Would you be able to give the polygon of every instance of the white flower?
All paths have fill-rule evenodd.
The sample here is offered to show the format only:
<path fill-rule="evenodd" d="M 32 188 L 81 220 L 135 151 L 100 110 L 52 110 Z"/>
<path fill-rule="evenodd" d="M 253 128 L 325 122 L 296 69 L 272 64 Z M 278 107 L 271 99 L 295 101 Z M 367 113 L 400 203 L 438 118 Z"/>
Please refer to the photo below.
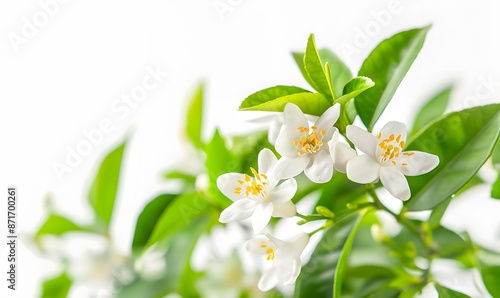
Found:
<path fill-rule="evenodd" d="M 427 173 L 436 167 L 439 163 L 439 158 L 435 155 L 418 151 L 412 151 L 402 152 L 406 142 L 407 128 L 403 123 L 397 122 L 388 122 L 377 136 L 377 137 L 357 127 L 351 125 L 347 127 L 347 136 L 356 147 L 366 154 L 354 157 L 347 162 L 347 175 L 350 180 L 359 183 L 374 183 L 380 179 L 385 188 L 395 197 L 404 201 L 408 200 L 411 196 L 409 186 L 405 176 L 415 176 Z"/>
<path fill-rule="evenodd" d="M 332 157 L 335 170 L 342 173 L 346 173 L 346 166 L 348 161 L 357 155 L 355 150 L 351 148 L 347 143 L 338 142 L 339 133 L 340 132 L 336 131 L 330 142 L 330 153 Z"/>
<path fill-rule="evenodd" d="M 246 249 L 250 252 L 266 256 L 266 261 L 273 261 L 272 265 L 262 276 L 259 281 L 258 286 L 261 291 L 268 291 L 273 288 L 279 283 L 288 286 L 294 284 L 301 271 L 301 261 L 300 256 L 308 242 L 309 238 L 307 234 L 302 233 L 286 240 L 280 240 L 268 234 L 265 236 L 260 236 L 246 242 Z"/>
<path fill-rule="evenodd" d="M 217 185 L 222 193 L 234 202 L 231 206 L 222 211 L 219 221 L 225 223 L 243 220 L 252 217 L 252 225 L 255 233 L 260 233 L 270 221 L 271 216 L 280 217 L 290 217 L 296 214 L 295 206 L 291 200 L 295 194 L 297 189 L 297 184 L 294 178 L 285 181 L 278 185 L 279 180 L 274 178 L 273 170 L 277 161 L 277 157 L 267 148 L 260 151 L 258 158 L 258 164 L 259 172 L 251 168 L 254 178 L 246 174 L 232 173 L 223 174 L 217 180 Z"/>
<path fill-rule="evenodd" d="M 340 109 L 340 105 L 336 104 L 330 108 L 310 127 L 306 117 L 299 107 L 289 102 L 285 107 L 284 112 L 284 124 L 280 134 L 276 141 L 276 149 L 282 157 L 275 166 L 275 174 L 277 178 L 282 179 L 293 177 L 304 171 L 305 175 L 312 181 L 318 183 L 323 183 L 327 182 L 332 178 L 333 172 L 333 162 L 329 152 L 329 143 L 337 129 L 333 126 L 339 117 Z"/>

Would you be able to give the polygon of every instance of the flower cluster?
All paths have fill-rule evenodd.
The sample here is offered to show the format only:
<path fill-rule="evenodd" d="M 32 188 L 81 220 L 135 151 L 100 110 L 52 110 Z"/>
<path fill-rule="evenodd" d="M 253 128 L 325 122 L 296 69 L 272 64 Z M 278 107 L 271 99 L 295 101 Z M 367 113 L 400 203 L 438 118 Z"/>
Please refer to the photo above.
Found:
<path fill-rule="evenodd" d="M 303 172 L 307 178 L 316 183 L 325 183 L 331 180 L 335 170 L 346 174 L 351 181 L 363 184 L 381 182 L 391 195 L 401 200 L 409 200 L 411 193 L 405 177 L 424 174 L 435 168 L 439 162 L 438 156 L 416 151 L 404 151 L 406 139 L 406 126 L 398 122 L 388 122 L 376 136 L 353 125 L 346 126 L 346 136 L 355 147 L 365 154 L 359 156 L 356 150 L 345 143 L 339 141 L 339 131 L 334 125 L 338 120 L 340 112 L 340 104 L 334 104 L 312 123 L 296 104 L 289 103 L 284 107 L 283 118 L 273 121 L 270 131 L 270 140 L 275 141 L 275 149 L 282 157 L 278 160 L 270 149 L 263 149 L 258 156 L 258 169 L 250 169 L 252 175 L 236 173 L 227 173 L 220 176 L 217 181 L 217 186 L 233 203 L 221 213 L 219 221 L 223 223 L 251 219 L 253 232 L 260 235 L 246 243 L 247 250 L 253 253 L 264 255 L 266 260 L 272 262 L 270 269 L 263 274 L 258 285 L 262 291 L 267 291 L 279 284 L 288 285 L 294 284 L 301 270 L 300 257 L 309 240 L 309 235 L 301 233 L 289 239 L 279 239 L 263 231 L 272 217 L 291 217 L 296 215 L 296 209 L 292 199 L 297 190 L 297 181 L 293 178 Z"/>

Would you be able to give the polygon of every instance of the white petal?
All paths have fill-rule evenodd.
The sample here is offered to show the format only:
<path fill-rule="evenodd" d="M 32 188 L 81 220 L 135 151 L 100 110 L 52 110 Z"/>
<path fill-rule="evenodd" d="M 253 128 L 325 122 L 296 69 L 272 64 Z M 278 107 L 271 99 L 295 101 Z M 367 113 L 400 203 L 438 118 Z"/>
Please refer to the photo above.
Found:
<path fill-rule="evenodd" d="M 222 175 L 217 178 L 217 186 L 222 193 L 227 197 L 233 201 L 236 201 L 244 197 L 243 195 L 239 195 L 234 192 L 235 188 L 240 186 L 240 185 L 237 180 L 242 180 L 244 179 L 244 175 L 239 173 L 227 173 Z"/>
<path fill-rule="evenodd" d="M 271 121 L 270 126 L 268 133 L 268 140 L 270 144 L 274 145 L 280 133 L 283 126 L 283 116 L 281 115 L 280 114 L 279 118 L 276 118 Z"/>
<path fill-rule="evenodd" d="M 353 125 L 348 125 L 346 129 L 346 136 L 358 149 L 374 158 L 375 158 L 375 154 L 377 145 L 377 138 L 370 133 L 357 127 Z"/>
<path fill-rule="evenodd" d="M 329 142 L 333 139 L 334 135 L 338 134 L 338 129 L 335 127 L 331 127 L 327 129 L 323 138 L 324 145 L 322 146 L 329 147 Z M 338 135 L 337 138 L 338 140 Z"/>
<path fill-rule="evenodd" d="M 317 126 L 318 130 L 325 130 L 325 131 L 333 126 L 338 119 L 339 118 L 340 110 L 340 104 L 336 103 L 338 104 L 336 104 L 325 111 L 316 122 L 314 126 Z"/>
<path fill-rule="evenodd" d="M 258 159 L 258 172 L 261 173 L 265 174 L 269 176 L 273 174 L 272 171 L 277 161 L 276 157 L 272 151 L 266 148 L 264 148 L 259 152 Z"/>
<path fill-rule="evenodd" d="M 435 168 L 439 163 L 439 157 L 435 155 L 423 152 L 417 151 L 410 151 L 406 152 L 403 152 L 402 157 L 397 160 L 397 169 L 407 176 L 415 176 L 425 174 L 429 172 Z"/>
<path fill-rule="evenodd" d="M 294 145 L 294 140 L 299 140 L 301 135 L 296 126 L 285 125 L 281 131 L 279 135 L 276 140 L 275 147 L 276 150 L 280 155 L 285 156 L 294 157 L 298 155 L 298 149 Z"/>
<path fill-rule="evenodd" d="M 288 201 L 280 205 L 275 204 L 274 207 L 272 216 L 275 217 L 291 217 L 295 215 L 296 213 L 296 208 L 293 202 L 292 201 Z"/>
<path fill-rule="evenodd" d="M 287 103 L 284 109 L 284 123 L 285 125 L 294 127 L 296 129 L 299 127 L 309 127 L 309 124 L 304 114 L 298 106 L 292 103 Z"/>
<path fill-rule="evenodd" d="M 329 153 L 325 150 L 321 150 L 312 155 L 312 161 L 308 167 L 304 171 L 305 175 L 313 182 L 318 183 L 324 183 L 330 181 L 332 177 L 333 173 L 333 161 Z"/>
<path fill-rule="evenodd" d="M 280 266 L 276 267 L 276 275 L 278 279 L 278 282 L 283 284 L 286 286 L 288 286 L 295 283 L 298 276 L 299 276 L 301 269 L 301 263 L 300 258 L 296 258 L 289 260 L 285 263 L 280 264 Z"/>
<path fill-rule="evenodd" d="M 402 141 L 406 142 L 407 134 L 407 128 L 405 124 L 400 122 L 395 121 L 391 121 L 384 125 L 380 132 L 381 136 L 381 139 L 389 138 L 390 134 L 394 134 L 396 138 L 399 135 L 401 135 L 400 141 Z"/>
<path fill-rule="evenodd" d="M 252 225 L 254 233 L 258 233 L 262 232 L 269 222 L 271 218 L 273 211 L 273 204 L 271 203 L 261 203 L 256 205 L 256 207 L 252 217 Z"/>
<path fill-rule="evenodd" d="M 271 240 L 264 236 L 257 236 L 256 238 L 248 240 L 245 244 L 245 246 L 246 250 L 252 253 L 262 255 L 267 255 L 266 251 L 270 248 L 276 249 L 277 247 Z"/>
<path fill-rule="evenodd" d="M 344 143 L 336 142 L 338 143 L 334 143 L 330 148 L 330 150 L 333 160 L 334 168 L 338 171 L 342 173 L 346 173 L 346 166 L 348 161 L 356 156 L 356 151 L 353 149 L 348 145 Z"/>
<path fill-rule="evenodd" d="M 270 201 L 275 204 L 282 204 L 286 202 L 291 200 L 295 194 L 297 190 L 297 183 L 295 179 L 292 178 L 285 181 L 273 189 L 270 194 Z"/>
<path fill-rule="evenodd" d="M 281 157 L 276 164 L 274 170 L 274 175 L 276 179 L 286 179 L 294 177 L 301 173 L 309 164 L 310 160 L 309 156 L 306 155 L 298 157 L 292 158 L 285 156 Z"/>
<path fill-rule="evenodd" d="M 246 198 L 244 198 L 235 202 L 222 211 L 218 220 L 222 223 L 226 223 L 234 221 L 238 221 L 246 219 L 252 216 L 257 205 L 257 202 Z"/>
<path fill-rule="evenodd" d="M 385 188 L 389 191 L 390 194 L 399 199 L 405 201 L 409 199 L 411 195 L 408 183 L 404 175 L 391 165 L 385 166 L 380 168 L 380 179 Z"/>
<path fill-rule="evenodd" d="M 376 161 L 369 155 L 360 155 L 352 158 L 347 164 L 346 171 L 348 178 L 352 181 L 363 184 L 372 183 L 377 180 L 379 176 L 380 164 Z"/>
<path fill-rule="evenodd" d="M 263 273 L 258 283 L 258 287 L 261 291 L 266 292 L 270 290 L 275 287 L 278 283 L 278 280 L 276 274 L 276 269 L 272 266 L 270 269 Z"/>

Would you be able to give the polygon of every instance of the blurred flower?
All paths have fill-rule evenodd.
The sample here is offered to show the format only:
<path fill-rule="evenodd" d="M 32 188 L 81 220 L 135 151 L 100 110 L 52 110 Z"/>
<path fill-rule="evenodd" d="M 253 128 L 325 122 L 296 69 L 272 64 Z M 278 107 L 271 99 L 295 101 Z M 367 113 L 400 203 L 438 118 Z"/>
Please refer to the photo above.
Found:
<path fill-rule="evenodd" d="M 257 237 L 246 242 L 246 249 L 250 252 L 266 256 L 266 261 L 272 261 L 271 268 L 264 272 L 258 283 L 259 290 L 268 291 L 280 284 L 287 286 L 294 284 L 301 270 L 301 261 L 300 257 L 309 240 L 309 236 L 303 232 L 287 240 L 281 240 L 269 235 Z"/>
<path fill-rule="evenodd" d="M 405 176 L 413 176 L 425 174 L 435 168 L 439 163 L 439 158 L 435 155 L 418 151 L 412 151 L 402 152 L 406 141 L 407 131 L 406 126 L 402 123 L 393 121 L 386 124 L 376 137 L 370 133 L 351 125 L 347 127 L 347 137 L 353 142 L 355 146 L 366 154 L 354 157 L 348 161 L 346 170 L 348 178 L 353 181 L 359 183 L 374 183 L 380 179 L 385 188 L 395 197 L 404 201 L 409 199 L 411 195 L 408 183 Z"/>
<path fill-rule="evenodd" d="M 217 185 L 223 194 L 235 202 L 222 212 L 218 221 L 225 223 L 236 221 L 240 221 L 252 217 L 252 226 L 255 233 L 261 232 L 270 220 L 271 216 L 280 217 L 286 217 L 294 216 L 296 212 L 295 206 L 291 200 L 295 194 L 297 189 L 297 184 L 294 178 L 289 179 L 278 185 L 279 180 L 274 178 L 274 167 L 277 162 L 275 155 L 268 149 L 264 149 L 260 151 L 258 158 L 258 164 L 259 172 L 251 168 L 254 178 L 246 174 L 234 173 L 229 173 L 221 175 L 217 180 Z"/>
<path fill-rule="evenodd" d="M 299 107 L 289 102 L 285 107 L 284 112 L 284 123 L 281 132 L 276 141 L 276 150 L 283 156 L 276 165 L 275 172 L 276 177 L 280 179 L 285 179 L 293 177 L 304 171 L 305 175 L 312 181 L 318 183 L 324 183 L 329 181 L 333 174 L 333 162 L 329 152 L 329 143 L 337 129 L 333 126 L 339 117 L 340 105 L 336 104 L 328 109 L 312 126 L 309 126 L 309 122 Z"/>
<path fill-rule="evenodd" d="M 162 273 L 165 273 L 166 267 L 165 252 L 158 249 L 154 246 L 148 249 L 135 261 L 134 266 L 135 271 L 139 273 L 142 277 L 148 280 L 153 280 L 162 277 Z"/>

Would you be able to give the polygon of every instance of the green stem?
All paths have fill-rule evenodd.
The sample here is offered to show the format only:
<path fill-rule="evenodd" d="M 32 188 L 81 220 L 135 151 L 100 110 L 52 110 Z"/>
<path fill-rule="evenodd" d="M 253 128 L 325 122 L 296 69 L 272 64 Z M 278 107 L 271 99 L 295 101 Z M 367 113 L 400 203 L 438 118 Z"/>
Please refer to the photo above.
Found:
<path fill-rule="evenodd" d="M 309 237 L 313 236 L 314 234 L 326 228 L 323 226 L 322 226 L 317 229 L 309 233 L 308 234 Z"/>

